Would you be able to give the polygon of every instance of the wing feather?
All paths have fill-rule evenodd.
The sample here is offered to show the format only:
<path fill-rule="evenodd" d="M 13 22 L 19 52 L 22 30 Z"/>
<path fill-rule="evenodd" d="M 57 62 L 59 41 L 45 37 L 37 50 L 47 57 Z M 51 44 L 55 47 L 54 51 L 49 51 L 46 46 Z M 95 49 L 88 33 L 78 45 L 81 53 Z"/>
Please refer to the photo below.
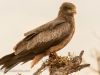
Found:
<path fill-rule="evenodd" d="M 57 25 L 61 23 L 65 22 L 65 20 L 60 20 L 54 19 L 54 20 L 47 23 L 38 27 L 37 28 L 27 32 L 27 33 L 24 34 L 24 36 L 30 36 L 32 34 L 33 35 L 38 34 L 38 33 L 47 29 L 52 29 Z"/>
<path fill-rule="evenodd" d="M 68 32 L 71 30 L 69 30 L 70 28 L 70 24 L 66 23 L 62 23 L 64 24 L 59 25 L 53 29 L 51 30 L 46 30 L 40 33 L 35 37 L 30 40 L 29 41 L 27 44 L 27 49 L 29 50 L 33 50 L 33 52 L 38 53 L 43 51 L 46 50 L 52 46 L 54 46 L 58 44 L 63 40 L 64 40 L 64 38 L 68 36 Z"/>
<path fill-rule="evenodd" d="M 66 35 L 67 37 L 68 33 L 68 32 L 70 28 L 70 24 L 65 22 L 64 21 L 64 20 L 59 21 L 61 22 L 57 21 L 53 22 L 53 24 L 51 24 L 51 28 L 50 30 L 50 26 L 46 28 L 40 32 L 41 31 L 37 32 L 38 33 L 34 35 L 33 31 L 29 32 L 30 34 L 29 36 L 29 34 L 20 42 L 16 45 L 14 49 L 15 49 L 15 53 L 16 55 L 24 51 L 25 50 L 32 50 L 32 51 L 37 53 L 45 50 L 49 48 L 54 45 L 58 44 L 59 42 L 65 38 Z M 38 28 L 37 31 L 39 30 Z"/>

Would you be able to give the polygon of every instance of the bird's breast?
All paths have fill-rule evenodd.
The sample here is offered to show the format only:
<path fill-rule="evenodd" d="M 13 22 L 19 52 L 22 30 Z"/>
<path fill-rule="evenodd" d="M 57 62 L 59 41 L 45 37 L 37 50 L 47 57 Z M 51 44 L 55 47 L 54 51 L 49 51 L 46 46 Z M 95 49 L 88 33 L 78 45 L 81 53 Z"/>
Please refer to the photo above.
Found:
<path fill-rule="evenodd" d="M 52 47 L 45 51 L 44 55 L 49 55 L 51 52 L 58 51 L 67 45 L 70 41 L 74 33 L 75 29 L 74 23 L 73 26 L 72 24 L 70 28 L 67 33 L 66 31 L 66 34 L 69 34 L 57 45 Z"/>

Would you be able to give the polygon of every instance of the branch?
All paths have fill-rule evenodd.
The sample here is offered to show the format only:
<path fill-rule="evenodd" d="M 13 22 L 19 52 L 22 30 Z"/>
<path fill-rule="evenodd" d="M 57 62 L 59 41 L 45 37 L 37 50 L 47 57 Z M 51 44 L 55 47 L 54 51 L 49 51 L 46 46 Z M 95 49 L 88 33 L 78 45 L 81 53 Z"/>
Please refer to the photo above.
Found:
<path fill-rule="evenodd" d="M 64 57 L 59 56 L 55 53 L 51 53 L 49 57 L 50 58 L 46 60 L 42 65 L 33 75 L 38 75 L 42 72 L 47 68 L 49 68 L 50 75 L 66 75 L 70 74 L 74 72 L 76 72 L 86 67 L 89 67 L 91 65 L 89 64 L 84 64 L 80 65 L 82 61 L 82 56 L 84 52 L 85 51 L 81 51 L 79 56 L 72 57 L 74 56 L 69 53 L 68 52 L 68 56 L 64 56 Z"/>

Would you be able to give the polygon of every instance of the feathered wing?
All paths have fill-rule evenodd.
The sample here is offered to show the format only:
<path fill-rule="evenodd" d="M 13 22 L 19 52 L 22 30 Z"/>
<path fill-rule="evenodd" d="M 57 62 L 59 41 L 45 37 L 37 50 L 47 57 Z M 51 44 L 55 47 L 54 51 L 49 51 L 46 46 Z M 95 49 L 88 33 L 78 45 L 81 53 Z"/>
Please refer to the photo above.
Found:
<path fill-rule="evenodd" d="M 65 23 L 65 20 L 57 20 L 56 19 L 50 22 L 47 23 L 35 29 L 32 30 L 30 31 L 25 34 L 27 36 L 22 40 L 14 47 L 14 50 L 15 50 L 15 55 L 19 54 L 20 52 L 22 52 L 23 50 L 27 50 L 28 49 L 29 50 L 30 49 L 29 47 L 30 47 L 29 44 L 30 44 L 30 42 L 33 44 L 33 49 L 35 46 L 38 45 L 39 43 L 41 43 L 42 40 L 43 40 L 43 38 L 45 38 L 48 37 L 49 38 L 48 36 L 45 36 L 45 35 L 50 34 L 51 35 L 50 33 L 51 33 L 50 30 L 52 31 L 53 29 L 55 29 L 56 26 Z M 36 44 L 37 41 L 38 43 Z M 33 41 L 34 43 L 32 43 Z M 48 32 L 49 32 L 49 33 Z M 56 34 L 55 35 L 56 35 Z M 40 41 L 40 42 L 39 41 Z M 44 43 L 44 42 L 43 43 Z M 32 46 L 32 45 L 31 46 Z"/>
<path fill-rule="evenodd" d="M 51 30 L 49 29 L 42 32 L 35 37 L 30 40 L 29 41 L 27 44 L 27 49 L 30 50 L 31 50 L 35 53 L 43 52 L 43 51 L 48 49 L 49 48 L 58 44 L 68 36 L 68 34 L 67 34 L 70 28 L 70 25 L 67 23 L 63 23 L 57 26 L 53 29 Z"/>
<path fill-rule="evenodd" d="M 54 20 L 47 23 L 38 27 L 37 28 L 27 32 L 27 33 L 24 34 L 24 36 L 29 36 L 35 34 L 33 35 L 40 33 L 40 32 L 45 30 L 48 29 L 52 29 L 57 25 L 61 23 L 64 23 L 65 21 L 66 20 L 62 20 L 54 19 Z"/>
<path fill-rule="evenodd" d="M 70 25 L 67 23 L 62 23 L 58 25 L 53 29 L 48 29 L 41 32 L 29 40 L 28 41 L 24 40 L 21 42 L 21 45 L 20 43 L 16 51 L 15 52 L 16 55 L 19 54 L 19 53 L 24 51 L 24 50 L 28 51 L 27 50 L 33 51 L 31 52 L 37 53 L 41 52 L 51 47 L 52 46 L 60 43 L 60 41 L 61 41 L 69 34 L 67 34 L 70 28 Z"/>

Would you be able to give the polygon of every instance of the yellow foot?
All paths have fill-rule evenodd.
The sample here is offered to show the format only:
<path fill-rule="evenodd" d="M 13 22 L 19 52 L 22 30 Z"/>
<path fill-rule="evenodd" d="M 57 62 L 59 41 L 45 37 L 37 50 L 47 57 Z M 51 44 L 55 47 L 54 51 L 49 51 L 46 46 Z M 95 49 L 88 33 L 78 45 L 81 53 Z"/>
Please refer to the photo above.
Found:
<path fill-rule="evenodd" d="M 53 52 L 50 54 L 51 58 L 52 56 L 55 61 L 56 61 L 55 64 L 61 66 L 62 66 L 63 60 L 59 57 L 61 56 L 58 56 L 56 52 Z"/>

